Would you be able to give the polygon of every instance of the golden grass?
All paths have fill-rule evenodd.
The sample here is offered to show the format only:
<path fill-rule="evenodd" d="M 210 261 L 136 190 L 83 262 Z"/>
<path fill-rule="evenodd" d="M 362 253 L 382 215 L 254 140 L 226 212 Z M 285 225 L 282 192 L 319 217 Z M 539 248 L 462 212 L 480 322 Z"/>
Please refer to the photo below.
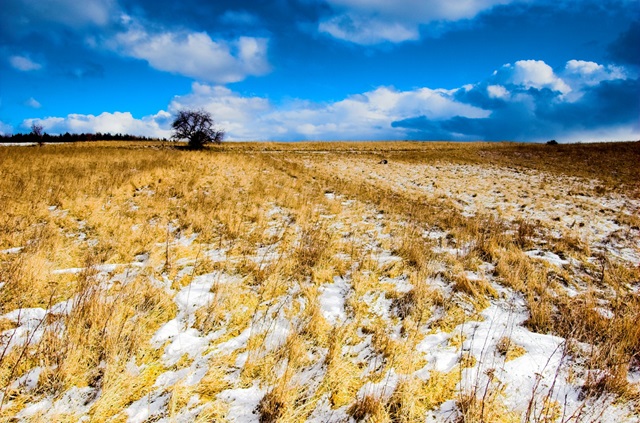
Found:
<path fill-rule="evenodd" d="M 530 314 L 527 326 L 537 332 L 550 333 L 592 345 L 590 352 L 576 351 L 596 377 L 585 381 L 584 392 L 594 398 L 606 391 L 634 401 L 626 374 L 637 367 L 640 354 L 640 305 L 634 286 L 640 278 L 640 268 L 610 255 L 593 260 L 598 248 L 587 224 L 521 214 L 527 207 L 551 212 L 556 201 L 567 201 L 573 213 L 600 213 L 596 201 L 615 195 L 638 199 L 640 144 L 557 146 L 475 143 L 248 143 L 226 144 L 198 152 L 171 149 L 157 143 L 85 143 L 34 148 L 0 147 L 0 251 L 19 248 L 19 252 L 0 252 L 0 317 L 18 308 L 44 308 L 69 300 L 74 306 L 67 314 L 47 314 L 41 341 L 0 354 L 0 386 L 4 386 L 0 419 L 7 419 L 38 399 L 57 398 L 74 386 L 100 392 L 87 413 L 92 421 L 126 421 L 125 407 L 158 389 L 154 384 L 161 373 L 193 368 L 196 360 L 188 356 L 167 368 L 161 359 L 166 344 L 159 347 L 151 341 L 159 327 L 179 315 L 175 294 L 203 275 L 218 275 L 210 292 L 212 300 L 193 313 L 192 329 L 212 338 L 203 354 L 210 354 L 203 377 L 195 386 L 181 382 L 168 389 L 167 417 L 176 417 L 193 399 L 202 406 L 198 421 L 224 421 L 230 406 L 218 397 L 223 391 L 259 385 L 266 393 L 257 407 L 261 421 L 304 421 L 323 400 L 357 420 L 423 422 L 425 413 L 456 397 L 463 421 L 518 421 L 518 416 L 504 406 L 501 386 L 482 397 L 459 391 L 460 367 L 473 367 L 478 359 L 463 354 L 459 366 L 445 374 L 432 370 L 426 382 L 414 374 L 427 365 L 415 348 L 427 334 L 452 331 L 462 323 L 479 319 L 478 313 L 510 288 L 524 297 Z M 322 293 L 338 276 L 348 281 L 344 307 L 346 321 L 330 322 L 320 304 Z M 637 214 L 605 211 L 601 213 L 628 232 L 610 235 L 609 243 L 623 243 L 637 231 Z M 378 383 L 391 369 L 401 377 L 391 396 L 357 394 L 366 382 Z M 538 247 L 580 263 L 562 268 L 525 254 Z M 33 392 L 8 387 L 36 366 L 44 369 Z M 507 361 L 527 353 L 505 336 L 497 346 Z M 488 189 L 511 205 L 502 209 L 479 202 Z M 496 179 L 509 167 L 524 179 L 511 187 Z M 232 351 L 216 348 L 238 338 L 249 329 L 249 338 Z M 19 324 L 0 318 L 0 331 L 9 332 Z M 407 280 L 412 289 L 397 290 L 392 280 Z M 269 343 L 278 329 L 286 332 L 275 346 Z M 389 305 L 388 313 L 380 313 L 373 300 Z M 452 337 L 451 346 L 460 347 L 464 339 Z M 279 317 L 289 322 L 285 329 L 276 326 Z M 555 188 L 556 179 L 572 186 Z M 80 417 L 58 415 L 60 422 Z M 362 348 L 370 348 L 371 356 L 362 355 Z M 382 252 L 394 258 L 382 261 Z"/>

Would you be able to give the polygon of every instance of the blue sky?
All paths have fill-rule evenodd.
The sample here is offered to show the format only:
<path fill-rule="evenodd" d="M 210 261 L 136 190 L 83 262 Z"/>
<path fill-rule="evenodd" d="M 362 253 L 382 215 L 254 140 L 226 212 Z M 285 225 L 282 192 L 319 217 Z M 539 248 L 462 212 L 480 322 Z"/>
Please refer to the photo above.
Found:
<path fill-rule="evenodd" d="M 376 140 L 380 139 L 562 141 L 640 140 L 640 0 L 276 0 L 272 1 L 132 0 L 4 0 L 0 20 L 0 133 L 27 132 L 32 123 L 41 124 L 48 133 L 81 132 L 118 132 L 168 138 L 172 116 L 180 108 L 201 108 L 210 111 L 231 140 Z"/>

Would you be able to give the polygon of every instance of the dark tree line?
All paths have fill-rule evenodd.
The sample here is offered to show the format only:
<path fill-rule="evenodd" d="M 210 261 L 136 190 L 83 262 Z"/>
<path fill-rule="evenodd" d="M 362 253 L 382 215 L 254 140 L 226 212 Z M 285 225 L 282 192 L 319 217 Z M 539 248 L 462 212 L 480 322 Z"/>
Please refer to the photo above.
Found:
<path fill-rule="evenodd" d="M 114 134 L 108 133 L 88 133 L 72 134 L 68 132 L 60 135 L 52 135 L 45 133 L 39 134 L 32 132 L 26 134 L 20 133 L 9 135 L 4 135 L 0 136 L 0 143 L 54 143 L 69 142 L 92 141 L 145 141 L 158 140 L 154 138 L 118 133 Z"/>

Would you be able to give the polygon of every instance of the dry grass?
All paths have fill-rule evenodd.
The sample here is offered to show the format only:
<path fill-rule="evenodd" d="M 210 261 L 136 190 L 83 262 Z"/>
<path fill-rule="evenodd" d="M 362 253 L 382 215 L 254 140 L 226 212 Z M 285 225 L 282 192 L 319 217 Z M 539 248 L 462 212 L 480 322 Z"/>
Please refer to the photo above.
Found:
<path fill-rule="evenodd" d="M 161 411 L 147 417 L 219 422 L 234 417 L 234 392 L 253 392 L 260 422 L 303 422 L 325 407 L 337 416 L 363 421 L 418 422 L 453 400 L 462 421 L 520 421 L 523 411 L 508 409 L 509 388 L 494 378 L 482 396 L 461 386 L 461 372 L 487 358 L 462 351 L 469 339 L 451 334 L 444 346 L 459 353 L 456 367 L 437 371 L 420 346 L 430 335 L 449 334 L 467 322 L 481 321 L 480 312 L 512 292 L 525 301 L 529 330 L 560 336 L 576 347 L 571 351 L 583 373 L 576 379 L 586 402 L 610 395 L 637 406 L 637 389 L 627 377 L 640 369 L 640 304 L 637 293 L 640 269 L 632 257 L 638 239 L 639 143 L 553 147 L 509 144 L 404 143 L 224 144 L 198 153 L 171 149 L 155 143 L 98 143 L 0 148 L 0 321 L 0 386 L 4 387 L 0 407 L 0 420 L 8 420 L 38 402 L 58 403 L 75 388 L 88 394 L 84 405 L 23 413 L 21 420 L 75 420 L 84 415 L 95 421 L 125 421 L 136 402 L 161 398 Z M 157 332 L 172 320 L 203 343 L 202 348 L 182 351 L 171 336 L 158 343 Z M 495 346 L 503 362 L 514 363 L 529 352 L 506 335 Z M 207 280 L 206 301 L 190 306 L 190 290 Z M 33 386 L 17 383 L 39 368 L 39 377 Z M 178 360 L 166 358 L 172 348 L 182 352 Z M 23 342 L 18 342 L 20 328 L 27 328 Z"/>

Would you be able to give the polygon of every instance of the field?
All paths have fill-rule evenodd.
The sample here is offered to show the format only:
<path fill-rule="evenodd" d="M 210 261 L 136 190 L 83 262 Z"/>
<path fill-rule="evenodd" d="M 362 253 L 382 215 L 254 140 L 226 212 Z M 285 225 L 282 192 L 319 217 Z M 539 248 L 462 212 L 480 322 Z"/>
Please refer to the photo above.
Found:
<path fill-rule="evenodd" d="M 530 145 L 510 143 L 229 143 L 199 151 L 180 150 L 160 143 L 103 142 L 0 149 L 0 421 L 15 422 L 418 422 L 639 422 L 640 406 L 640 142 L 582 145 Z"/>

